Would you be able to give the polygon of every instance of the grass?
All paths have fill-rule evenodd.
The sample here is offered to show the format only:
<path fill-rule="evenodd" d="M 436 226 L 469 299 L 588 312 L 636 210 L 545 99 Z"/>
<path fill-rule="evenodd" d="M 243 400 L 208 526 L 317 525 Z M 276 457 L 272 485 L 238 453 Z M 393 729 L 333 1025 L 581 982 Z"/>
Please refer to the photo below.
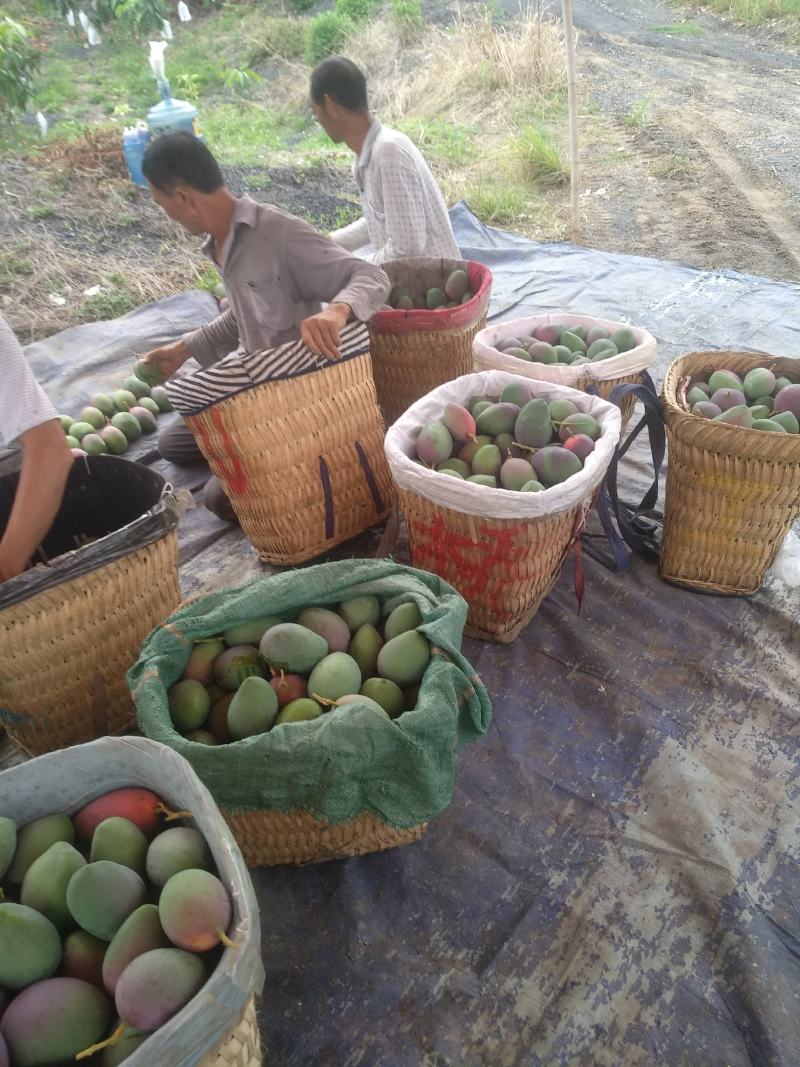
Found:
<path fill-rule="evenodd" d="M 514 146 L 517 157 L 522 166 L 524 175 L 528 181 L 541 185 L 561 185 L 569 179 L 569 169 L 560 151 L 555 145 L 549 133 L 534 126 L 526 126 L 520 133 Z"/>
<path fill-rule="evenodd" d="M 780 20 L 797 21 L 800 17 L 800 0 L 703 0 L 702 6 L 715 12 L 728 15 L 741 22 L 751 25 L 759 25 L 774 20 Z"/>
<path fill-rule="evenodd" d="M 215 154 L 221 163 L 231 165 L 270 165 L 274 160 L 274 153 L 287 148 L 292 137 L 306 129 L 309 122 L 308 118 L 289 111 L 271 112 L 263 105 L 250 101 L 235 103 L 221 103 L 204 110 L 202 120 L 204 136 L 213 147 Z"/>
<path fill-rule="evenodd" d="M 647 114 L 650 104 L 650 97 L 638 100 L 634 103 L 630 110 L 622 119 L 624 125 L 631 131 L 636 131 L 644 127 L 647 122 Z"/>
<path fill-rule="evenodd" d="M 705 32 L 704 28 L 690 20 L 686 20 L 667 25 L 655 26 L 651 28 L 653 32 L 665 35 L 677 37 L 690 37 L 703 35 Z"/>
<path fill-rule="evenodd" d="M 656 160 L 651 167 L 651 172 L 656 178 L 669 180 L 686 177 L 693 173 L 693 166 L 689 157 L 679 154 L 670 154 Z"/>
<path fill-rule="evenodd" d="M 479 131 L 475 128 L 449 122 L 444 119 L 436 117 L 428 119 L 412 117 L 399 120 L 394 125 L 408 135 L 428 159 L 435 159 L 452 164 L 467 164 L 477 157 L 479 141 Z"/>
<path fill-rule="evenodd" d="M 84 322 L 114 319 L 134 309 L 137 305 L 138 301 L 131 293 L 119 288 L 114 288 L 98 293 L 85 299 L 77 310 L 77 319 Z"/>

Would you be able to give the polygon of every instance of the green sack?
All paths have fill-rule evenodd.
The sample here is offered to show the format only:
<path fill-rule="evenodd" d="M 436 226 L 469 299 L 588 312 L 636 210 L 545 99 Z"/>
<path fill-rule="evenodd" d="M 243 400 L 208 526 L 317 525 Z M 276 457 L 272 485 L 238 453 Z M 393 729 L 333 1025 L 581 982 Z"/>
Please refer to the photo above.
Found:
<path fill-rule="evenodd" d="M 442 812 L 452 801 L 456 750 L 486 733 L 492 709 L 483 683 L 459 650 L 468 607 L 462 597 L 437 576 L 386 560 L 345 560 L 275 574 L 234 589 L 209 594 L 183 606 L 146 639 L 138 661 L 127 674 L 142 733 L 179 751 L 191 764 L 221 807 L 228 810 L 303 810 L 330 824 L 348 822 L 366 810 L 396 828 L 410 828 Z M 266 614 L 293 620 L 305 606 L 336 606 L 346 599 L 369 594 L 378 596 L 385 608 L 414 600 L 424 620 L 419 629 L 430 641 L 434 651 L 420 688 L 417 706 L 393 721 L 358 705 L 330 712 L 317 719 L 217 747 L 185 740 L 171 725 L 166 692 L 182 673 L 195 640 L 221 634 L 225 630 Z"/>

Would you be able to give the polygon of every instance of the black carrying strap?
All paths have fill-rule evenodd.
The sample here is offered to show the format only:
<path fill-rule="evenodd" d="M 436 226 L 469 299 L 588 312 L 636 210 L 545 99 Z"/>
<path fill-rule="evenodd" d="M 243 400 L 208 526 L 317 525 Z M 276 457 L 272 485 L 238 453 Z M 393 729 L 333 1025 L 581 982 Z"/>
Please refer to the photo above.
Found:
<path fill-rule="evenodd" d="M 651 377 L 646 371 L 642 373 L 642 384 L 629 383 L 615 386 L 609 399 L 619 407 L 626 398 L 633 396 L 643 403 L 645 410 L 643 416 L 623 443 L 618 444 L 610 464 L 596 504 L 598 515 L 613 553 L 612 562 L 587 544 L 588 553 L 613 570 L 619 571 L 627 567 L 630 557 L 625 548 L 626 544 L 636 554 L 649 561 L 656 561 L 659 557 L 658 535 L 661 513 L 655 510 L 658 497 L 659 478 L 663 464 L 666 448 L 666 437 L 662 406 Z M 654 469 L 654 479 L 638 506 L 618 499 L 618 464 L 645 427 L 647 427 Z M 614 527 L 613 519 L 616 519 L 619 535 Z"/>

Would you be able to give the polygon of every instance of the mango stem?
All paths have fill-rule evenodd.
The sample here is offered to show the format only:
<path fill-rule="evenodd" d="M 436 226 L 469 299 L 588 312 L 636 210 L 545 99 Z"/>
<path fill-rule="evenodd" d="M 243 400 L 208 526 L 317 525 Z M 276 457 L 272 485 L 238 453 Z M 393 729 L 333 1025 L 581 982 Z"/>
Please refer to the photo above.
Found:
<path fill-rule="evenodd" d="M 316 693 L 312 693 L 311 695 L 314 700 L 318 703 L 324 706 L 331 707 L 337 706 L 336 701 L 326 698 L 321 696 Z"/>
<path fill-rule="evenodd" d="M 88 1058 L 97 1052 L 118 1043 L 122 1038 L 127 1028 L 126 1023 L 121 1023 L 108 1039 L 93 1045 L 77 1054 L 75 1058 L 77 1061 Z"/>
<path fill-rule="evenodd" d="M 219 937 L 220 942 L 228 948 L 235 949 L 239 947 L 238 944 L 230 939 L 225 932 L 221 930 L 216 931 Z"/>
<path fill-rule="evenodd" d="M 192 817 L 192 812 L 187 810 L 175 811 L 166 806 L 162 801 L 157 806 L 157 810 L 161 812 L 165 817 L 165 821 L 169 822 L 179 818 L 187 818 Z"/>

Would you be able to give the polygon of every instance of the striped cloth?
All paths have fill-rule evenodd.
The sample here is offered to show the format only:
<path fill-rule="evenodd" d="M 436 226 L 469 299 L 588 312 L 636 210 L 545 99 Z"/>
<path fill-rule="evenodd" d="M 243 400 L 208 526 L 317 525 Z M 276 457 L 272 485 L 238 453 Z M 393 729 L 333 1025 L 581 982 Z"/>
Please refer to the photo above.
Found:
<path fill-rule="evenodd" d="M 311 352 L 301 339 L 253 354 L 239 352 L 231 354 L 209 367 L 166 383 L 167 393 L 174 408 L 182 415 L 194 415 L 222 401 L 266 382 L 287 379 L 318 371 L 366 353 L 369 349 L 369 335 L 365 325 L 359 321 L 346 325 L 340 335 L 340 357 L 337 361 Z"/>

